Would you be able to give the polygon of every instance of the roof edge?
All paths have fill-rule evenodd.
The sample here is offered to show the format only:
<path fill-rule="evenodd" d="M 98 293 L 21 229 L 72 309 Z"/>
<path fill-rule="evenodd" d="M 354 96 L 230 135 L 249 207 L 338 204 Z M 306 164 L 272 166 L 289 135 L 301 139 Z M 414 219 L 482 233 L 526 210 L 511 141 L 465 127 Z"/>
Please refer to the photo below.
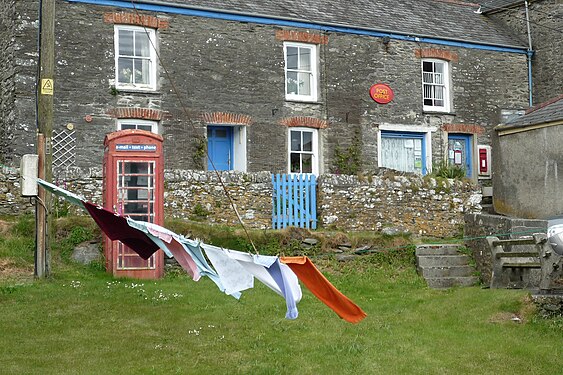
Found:
<path fill-rule="evenodd" d="M 434 36 L 422 34 L 415 35 L 393 30 L 370 28 L 327 22 L 320 22 L 288 17 L 278 17 L 257 13 L 252 14 L 243 12 L 202 7 L 185 4 L 172 3 L 165 1 L 153 0 L 64 0 L 71 3 L 83 3 L 95 5 L 110 6 L 147 11 L 159 11 L 173 14 L 172 9 L 182 9 L 189 13 L 195 13 L 187 15 L 213 18 L 217 18 L 245 22 L 249 22 L 306 28 L 314 28 L 325 31 L 331 31 L 379 37 L 389 37 L 393 39 L 434 44 L 443 44 L 466 48 L 493 50 L 501 49 L 497 52 L 503 52 L 527 54 L 527 46 L 519 45 L 496 44 L 479 41 Z M 442 2 L 451 2 L 447 0 L 436 0 Z M 215 13 L 215 17 L 210 16 Z"/>
<path fill-rule="evenodd" d="M 529 114 L 545 107 L 557 102 L 558 101 L 563 99 L 563 94 L 561 94 L 545 102 L 541 103 L 529 108 L 525 111 L 525 115 Z"/>

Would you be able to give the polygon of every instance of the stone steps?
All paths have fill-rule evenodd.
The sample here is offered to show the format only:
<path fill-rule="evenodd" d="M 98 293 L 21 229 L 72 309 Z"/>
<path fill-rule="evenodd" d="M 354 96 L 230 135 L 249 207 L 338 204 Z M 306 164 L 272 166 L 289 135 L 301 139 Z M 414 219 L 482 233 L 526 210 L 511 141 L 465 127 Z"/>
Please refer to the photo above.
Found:
<path fill-rule="evenodd" d="M 474 285 L 478 282 L 478 278 L 474 275 L 475 269 L 470 264 L 470 257 L 459 252 L 460 245 L 450 244 L 438 245 L 421 245 L 417 246 L 416 252 L 417 270 L 425 279 L 430 288 L 439 289 L 444 289 L 456 286 L 469 286 Z"/>

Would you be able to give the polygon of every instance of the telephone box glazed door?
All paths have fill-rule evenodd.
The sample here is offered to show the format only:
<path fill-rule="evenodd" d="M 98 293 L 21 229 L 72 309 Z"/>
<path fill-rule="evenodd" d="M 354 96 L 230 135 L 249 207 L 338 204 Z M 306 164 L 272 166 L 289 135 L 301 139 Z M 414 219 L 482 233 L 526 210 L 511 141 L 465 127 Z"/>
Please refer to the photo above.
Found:
<path fill-rule="evenodd" d="M 155 161 L 147 161 L 117 160 L 117 213 L 135 220 L 154 223 L 154 201 Z M 128 247 L 117 241 L 117 263 L 116 267 L 118 271 L 125 270 L 155 270 L 155 255 L 151 256 L 148 260 L 144 260 Z"/>
<path fill-rule="evenodd" d="M 104 162 L 104 207 L 118 214 L 135 220 L 149 222 L 163 225 L 163 167 L 162 138 L 156 134 L 140 130 L 123 130 L 106 135 Z M 107 270 L 117 276 L 122 276 L 145 279 L 162 277 L 164 260 L 162 250 L 158 251 L 146 260 L 138 256 L 136 252 L 124 245 L 119 241 L 112 241 L 106 237 L 104 243 Z"/>

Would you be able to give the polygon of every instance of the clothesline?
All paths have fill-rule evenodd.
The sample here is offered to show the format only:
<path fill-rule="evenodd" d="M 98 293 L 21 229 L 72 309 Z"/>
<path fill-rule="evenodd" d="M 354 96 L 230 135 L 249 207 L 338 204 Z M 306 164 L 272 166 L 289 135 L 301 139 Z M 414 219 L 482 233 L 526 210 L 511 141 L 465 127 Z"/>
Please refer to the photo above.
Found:
<path fill-rule="evenodd" d="M 221 248 L 182 236 L 156 224 L 132 219 L 115 213 L 89 202 L 83 197 L 38 178 L 37 183 L 52 193 L 86 210 L 103 232 L 113 241 L 119 240 L 145 260 L 161 248 L 169 258 L 174 257 L 195 282 L 203 276 L 207 276 L 216 284 L 220 291 L 239 300 L 243 291 L 254 287 L 255 278 L 286 300 L 286 319 L 296 319 L 298 315 L 297 305 L 303 297 L 299 280 L 321 301 L 343 319 L 352 323 L 358 323 L 367 316 L 363 310 L 333 286 L 330 282 L 317 268 L 307 256 L 285 257 L 259 255 Z"/>

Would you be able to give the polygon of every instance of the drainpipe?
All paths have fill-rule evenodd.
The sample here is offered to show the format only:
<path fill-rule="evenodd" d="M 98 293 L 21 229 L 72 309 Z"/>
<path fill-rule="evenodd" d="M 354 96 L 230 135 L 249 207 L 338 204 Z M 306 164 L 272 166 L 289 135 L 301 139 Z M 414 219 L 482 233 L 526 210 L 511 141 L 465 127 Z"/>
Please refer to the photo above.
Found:
<path fill-rule="evenodd" d="M 528 5 L 528 1 L 525 1 L 526 22 L 527 24 L 528 46 L 527 54 L 528 70 L 528 75 L 529 97 L 529 106 L 532 108 L 533 104 L 532 87 L 533 89 L 532 80 L 532 57 L 534 53 L 532 47 L 532 43 L 530 27 L 529 10 Z"/>

